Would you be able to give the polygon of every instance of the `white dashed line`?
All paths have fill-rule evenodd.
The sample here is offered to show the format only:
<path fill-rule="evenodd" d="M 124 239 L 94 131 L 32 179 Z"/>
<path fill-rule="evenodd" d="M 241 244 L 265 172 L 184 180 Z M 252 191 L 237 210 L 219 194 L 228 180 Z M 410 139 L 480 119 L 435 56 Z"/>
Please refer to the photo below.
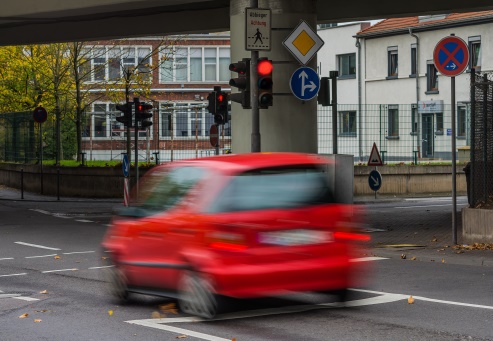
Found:
<path fill-rule="evenodd" d="M 361 257 L 363 258 L 359 258 L 351 259 L 350 262 L 361 262 L 372 261 L 385 260 L 390 258 L 378 257 Z"/>
<path fill-rule="evenodd" d="M 4 275 L 0 275 L 0 277 L 5 277 L 18 276 L 27 275 L 27 273 L 19 273 L 17 274 L 12 274 Z"/>
<path fill-rule="evenodd" d="M 39 209 L 30 209 L 30 210 L 40 213 L 50 215 L 51 213 L 47 211 Z"/>
<path fill-rule="evenodd" d="M 0 260 L 12 260 L 15 258 L 0 258 Z"/>
<path fill-rule="evenodd" d="M 40 299 L 28 297 L 19 296 L 17 297 L 13 297 L 13 298 L 26 301 L 39 301 Z"/>
<path fill-rule="evenodd" d="M 65 269 L 53 270 L 43 271 L 40 273 L 50 273 L 57 272 L 72 271 L 78 271 L 78 269 L 76 268 L 72 268 L 70 269 Z"/>
<path fill-rule="evenodd" d="M 17 244 L 27 246 L 39 248 L 53 250 L 62 250 L 58 248 L 54 248 L 40 245 L 33 244 L 22 242 L 14 242 Z"/>
<path fill-rule="evenodd" d="M 25 257 L 26 259 L 39 258 L 54 257 L 58 255 L 56 254 L 52 254 L 48 255 L 44 255 L 36 256 L 31 256 Z"/>
<path fill-rule="evenodd" d="M 62 253 L 65 255 L 80 254 L 93 253 L 96 251 L 82 251 L 80 252 L 76 252 Z"/>
<path fill-rule="evenodd" d="M 104 266 L 96 267 L 92 267 L 88 268 L 89 270 L 98 269 L 111 268 L 115 266 L 113 265 L 109 265 L 111 266 Z"/>
<path fill-rule="evenodd" d="M 93 223 L 94 221 L 82 219 L 78 219 L 74 221 L 80 222 L 87 223 Z"/>

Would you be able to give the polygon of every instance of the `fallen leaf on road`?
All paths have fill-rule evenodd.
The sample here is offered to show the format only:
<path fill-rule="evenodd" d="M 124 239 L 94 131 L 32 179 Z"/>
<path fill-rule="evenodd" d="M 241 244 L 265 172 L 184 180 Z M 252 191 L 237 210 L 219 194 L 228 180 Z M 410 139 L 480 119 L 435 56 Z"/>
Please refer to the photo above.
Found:
<path fill-rule="evenodd" d="M 438 240 L 435 236 L 432 240 L 432 242 L 437 242 Z"/>
<path fill-rule="evenodd" d="M 100 258 L 103 260 L 107 260 L 109 258 L 104 256 Z"/>
<path fill-rule="evenodd" d="M 39 312 L 44 313 L 50 311 L 45 309 L 43 310 L 35 310 L 35 312 Z"/>
<path fill-rule="evenodd" d="M 36 323 L 39 323 L 43 321 L 40 319 L 34 319 L 35 324 Z"/>
<path fill-rule="evenodd" d="M 165 314 L 169 313 L 176 314 L 174 315 L 178 314 L 177 308 L 175 303 L 170 303 L 168 304 L 160 305 L 159 308 L 160 311 Z"/>
<path fill-rule="evenodd" d="M 113 310 L 108 310 L 109 317 L 110 316 L 114 315 L 113 314 Z"/>
<path fill-rule="evenodd" d="M 48 294 L 48 291 L 46 290 L 44 290 L 39 293 L 41 294 Z"/>
<path fill-rule="evenodd" d="M 183 339 L 187 337 L 186 335 L 180 335 L 175 337 L 178 339 Z"/>
<path fill-rule="evenodd" d="M 29 316 L 29 314 L 27 313 L 20 315 L 19 318 L 25 318 Z"/>
<path fill-rule="evenodd" d="M 445 259 L 442 258 L 442 263 L 445 263 Z"/>
<path fill-rule="evenodd" d="M 153 313 L 152 311 L 151 318 L 157 319 L 161 318 L 161 314 L 157 311 L 154 311 Z"/>
<path fill-rule="evenodd" d="M 401 259 L 405 259 L 408 257 L 404 254 L 401 254 Z"/>
<path fill-rule="evenodd" d="M 411 295 L 408 299 L 408 304 L 413 304 L 414 303 L 414 299 Z"/>
<path fill-rule="evenodd" d="M 415 256 L 410 259 L 413 260 L 413 261 L 417 259 L 416 258 Z"/>
<path fill-rule="evenodd" d="M 58 255 L 53 258 L 57 260 L 60 259 L 60 255 L 59 257 Z"/>

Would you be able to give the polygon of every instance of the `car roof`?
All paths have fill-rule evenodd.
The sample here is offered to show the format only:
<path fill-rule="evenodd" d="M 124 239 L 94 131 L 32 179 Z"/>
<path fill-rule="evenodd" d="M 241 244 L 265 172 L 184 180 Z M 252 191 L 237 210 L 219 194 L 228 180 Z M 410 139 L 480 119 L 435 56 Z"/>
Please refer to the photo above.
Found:
<path fill-rule="evenodd" d="M 276 152 L 263 152 L 261 153 L 229 154 L 202 158 L 177 161 L 173 161 L 173 166 L 195 165 L 197 166 L 201 165 L 206 167 L 219 168 L 224 170 L 239 171 L 244 171 L 252 169 L 294 165 L 321 165 L 331 163 L 332 161 L 326 157 L 321 155 L 300 153 Z"/>

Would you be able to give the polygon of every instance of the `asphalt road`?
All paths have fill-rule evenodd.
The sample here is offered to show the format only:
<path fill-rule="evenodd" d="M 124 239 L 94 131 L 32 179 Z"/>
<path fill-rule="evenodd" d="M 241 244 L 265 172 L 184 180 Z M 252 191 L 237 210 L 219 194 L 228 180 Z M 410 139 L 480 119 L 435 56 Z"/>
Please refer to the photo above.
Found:
<path fill-rule="evenodd" d="M 76 201 L 48 202 L 0 200 L 0 340 L 174 340 L 178 339 L 223 341 L 228 340 L 247 341 L 284 340 L 493 340 L 493 290 L 492 251 L 473 253 L 457 253 L 445 247 L 450 229 L 446 221 L 450 206 L 444 198 L 428 198 L 424 205 L 424 200 L 398 200 L 365 204 L 371 213 L 368 220 L 375 247 L 360 258 L 373 266 L 369 284 L 354 291 L 348 307 L 342 307 L 329 296 L 309 294 L 288 295 L 276 298 L 236 302 L 229 312 L 213 321 L 204 321 L 170 311 L 161 312 L 161 319 L 154 318 L 162 306 L 175 302 L 163 298 L 135 295 L 130 303 L 123 306 L 114 302 L 106 292 L 105 273 L 108 265 L 99 245 L 116 203 L 103 201 Z M 431 238 L 443 229 L 443 241 L 433 242 Z M 413 236 L 414 246 L 401 246 L 408 243 L 405 236 Z M 411 295 L 415 301 L 411 304 L 407 303 Z"/>

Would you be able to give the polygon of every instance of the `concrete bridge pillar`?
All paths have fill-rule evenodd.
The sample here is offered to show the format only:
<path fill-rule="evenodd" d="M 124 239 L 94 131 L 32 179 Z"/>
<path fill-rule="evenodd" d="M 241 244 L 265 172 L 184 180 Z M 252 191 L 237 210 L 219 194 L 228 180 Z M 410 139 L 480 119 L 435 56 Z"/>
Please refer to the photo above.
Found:
<path fill-rule="evenodd" d="M 258 0 L 258 8 L 270 8 L 272 14 L 271 51 L 259 51 L 259 58 L 267 57 L 273 61 L 273 105 L 267 109 L 260 109 L 261 152 L 268 152 L 298 152 L 317 153 L 317 105 L 316 98 L 309 101 L 302 102 L 291 93 L 289 82 L 291 76 L 296 69 L 302 66 L 284 46 L 283 42 L 302 20 L 306 21 L 312 29 L 316 31 L 316 0 Z M 250 57 L 251 52 L 245 50 L 245 8 L 251 7 L 251 0 L 230 0 L 231 14 L 231 61 L 235 62 Z M 250 109 L 243 109 L 239 103 L 232 103 L 232 153 L 245 153 L 251 151 L 252 113 Z M 316 55 L 307 66 L 317 69 Z"/>

